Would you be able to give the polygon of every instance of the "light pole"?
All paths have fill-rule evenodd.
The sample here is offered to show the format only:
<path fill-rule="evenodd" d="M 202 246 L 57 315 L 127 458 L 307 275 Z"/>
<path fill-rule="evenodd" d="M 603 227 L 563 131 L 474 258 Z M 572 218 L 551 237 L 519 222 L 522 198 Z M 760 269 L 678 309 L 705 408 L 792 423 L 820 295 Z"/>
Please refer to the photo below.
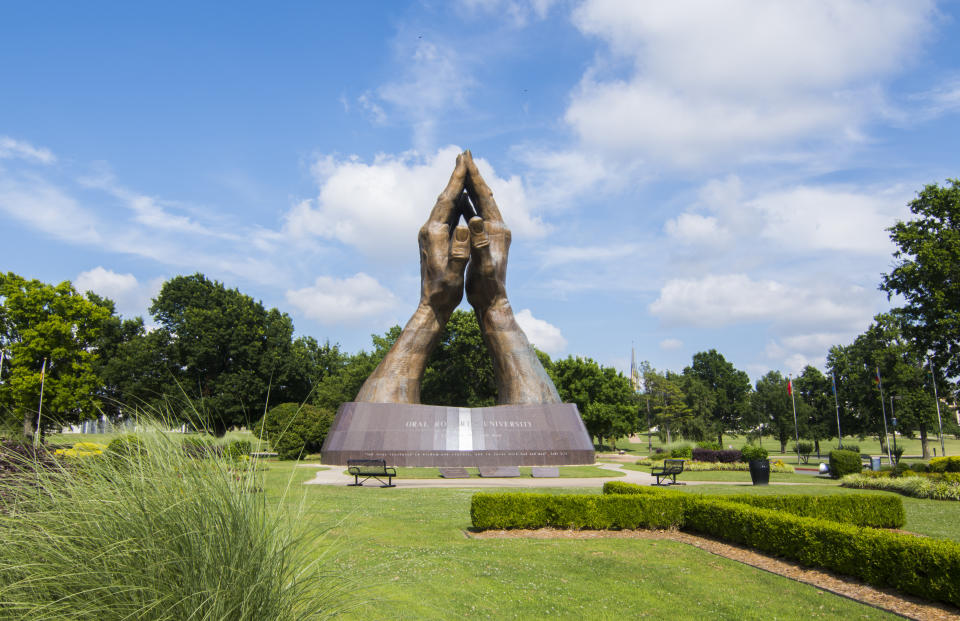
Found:
<path fill-rule="evenodd" d="M 897 450 L 896 434 L 897 420 L 895 415 L 894 406 L 894 400 L 903 398 L 900 396 L 890 395 L 891 411 L 891 420 L 893 431 L 893 449 L 895 454 Z"/>
<path fill-rule="evenodd" d="M 941 415 L 939 406 L 939 402 L 934 372 L 932 366 L 932 362 L 928 355 L 928 365 L 929 365 L 931 381 L 933 386 L 936 408 L 938 419 L 939 434 L 941 446 L 941 452 L 944 457 L 945 455 L 945 450 L 943 436 Z"/>

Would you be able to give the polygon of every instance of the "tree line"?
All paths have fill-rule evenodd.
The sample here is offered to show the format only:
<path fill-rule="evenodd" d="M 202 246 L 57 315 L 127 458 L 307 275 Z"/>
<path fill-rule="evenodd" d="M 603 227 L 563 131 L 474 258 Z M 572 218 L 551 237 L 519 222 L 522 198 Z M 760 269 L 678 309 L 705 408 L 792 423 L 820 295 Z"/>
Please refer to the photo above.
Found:
<path fill-rule="evenodd" d="M 9 273 L 0 275 L 0 413 L 7 428 L 20 426 L 28 434 L 105 415 L 116 420 L 143 410 L 181 419 L 220 436 L 229 428 L 252 425 L 269 408 L 281 403 L 309 403 L 331 411 L 352 398 L 401 333 L 399 325 L 372 337 L 372 348 L 352 354 L 307 336 L 295 337 L 291 317 L 203 275 L 178 276 L 166 282 L 150 306 L 151 330 L 142 318 L 120 318 L 112 301 L 90 292 L 78 293 L 68 281 L 55 286 Z M 906 304 L 881 315 L 851 343 L 830 348 L 825 372 L 809 365 L 793 380 L 774 370 L 753 382 L 714 349 L 697 353 L 682 371 L 656 370 L 644 362 L 634 380 L 585 356 L 553 360 L 544 352 L 536 352 L 565 402 L 577 403 L 587 429 L 600 443 L 654 428 L 667 443 L 675 439 L 723 442 L 723 435 L 774 436 L 784 449 L 796 434 L 817 444 L 842 434 L 884 438 L 882 414 L 888 406 L 896 415 L 898 432 L 920 435 L 926 456 L 929 437 L 937 432 L 936 407 L 932 394 L 934 380 L 948 401 L 954 402 L 960 368 L 960 182 L 949 179 L 949 187 L 927 186 L 909 206 L 915 217 L 888 229 L 896 246 L 894 270 L 882 276 L 880 288 Z M 493 406 L 497 397 L 492 365 L 473 313 L 456 310 L 426 368 L 421 394 L 423 403 L 467 407 Z M 948 432 L 960 433 L 951 414 L 942 417 Z M 796 398 L 796 427 L 787 383 L 791 381 Z M 878 376 L 892 405 L 881 405 Z"/>

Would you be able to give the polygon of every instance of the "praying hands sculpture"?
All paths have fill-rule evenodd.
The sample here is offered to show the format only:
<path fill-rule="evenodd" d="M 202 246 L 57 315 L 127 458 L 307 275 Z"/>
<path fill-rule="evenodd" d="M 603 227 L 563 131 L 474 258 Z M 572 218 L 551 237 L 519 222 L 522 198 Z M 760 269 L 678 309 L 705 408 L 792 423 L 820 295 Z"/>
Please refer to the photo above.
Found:
<path fill-rule="evenodd" d="M 464 291 L 477 316 L 484 342 L 492 358 L 499 404 L 561 403 L 559 395 L 514 317 L 505 289 L 507 260 L 511 237 L 491 191 L 479 173 L 469 150 L 457 156 L 456 165 L 447 186 L 438 198 L 428 219 L 419 232 L 421 275 L 421 293 L 419 305 L 394 345 L 361 388 L 355 400 L 359 402 L 395 403 L 419 403 L 421 383 L 429 355 L 437 344 L 447 321 L 462 299 Z M 458 223 L 462 216 L 468 225 Z"/>

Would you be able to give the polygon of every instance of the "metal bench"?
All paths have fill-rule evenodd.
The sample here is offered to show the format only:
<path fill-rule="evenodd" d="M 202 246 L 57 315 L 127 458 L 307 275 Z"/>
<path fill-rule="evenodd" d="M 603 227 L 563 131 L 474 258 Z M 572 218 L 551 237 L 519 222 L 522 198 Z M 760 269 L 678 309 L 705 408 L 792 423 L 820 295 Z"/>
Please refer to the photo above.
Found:
<path fill-rule="evenodd" d="M 663 466 L 659 468 L 653 467 L 650 473 L 658 479 L 656 485 L 665 485 L 668 483 L 661 483 L 661 479 L 671 479 L 673 484 L 677 484 L 676 476 L 683 472 L 684 459 L 667 459 L 663 461 Z"/>
<path fill-rule="evenodd" d="M 381 483 L 381 487 L 396 487 L 392 482 L 392 477 L 397 476 L 395 468 L 386 466 L 385 460 L 368 460 L 347 460 L 348 473 L 355 477 L 355 482 L 347 486 L 362 486 L 365 481 L 372 478 Z M 380 477 L 387 477 L 388 481 L 385 484 Z M 365 477 L 361 482 L 360 477 Z"/>

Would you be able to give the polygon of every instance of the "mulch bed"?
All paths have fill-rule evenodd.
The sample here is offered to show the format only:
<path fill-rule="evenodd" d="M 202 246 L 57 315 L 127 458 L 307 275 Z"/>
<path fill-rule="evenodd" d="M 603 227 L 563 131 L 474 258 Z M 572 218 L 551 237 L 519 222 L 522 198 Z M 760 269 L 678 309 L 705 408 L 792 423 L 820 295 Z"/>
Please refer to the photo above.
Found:
<path fill-rule="evenodd" d="M 591 539 L 604 538 L 620 538 L 670 540 L 694 546 L 714 554 L 801 582 L 812 585 L 823 590 L 912 619 L 927 621 L 960 620 L 960 609 L 947 604 L 933 603 L 889 589 L 879 589 L 863 583 L 855 579 L 824 570 L 805 567 L 793 562 L 764 555 L 751 549 L 711 538 L 674 530 L 670 531 L 635 530 L 607 531 L 563 530 L 549 528 L 534 530 L 508 530 L 464 531 L 469 538 Z"/>

